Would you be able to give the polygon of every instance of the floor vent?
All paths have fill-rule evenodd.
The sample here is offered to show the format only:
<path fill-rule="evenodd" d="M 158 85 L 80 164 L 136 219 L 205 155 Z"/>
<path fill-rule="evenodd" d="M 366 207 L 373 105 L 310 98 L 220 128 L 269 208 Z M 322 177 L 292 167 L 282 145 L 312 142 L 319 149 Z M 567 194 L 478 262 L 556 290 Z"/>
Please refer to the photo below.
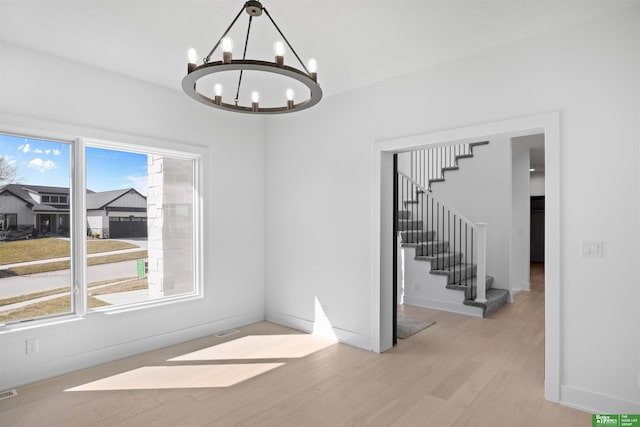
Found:
<path fill-rule="evenodd" d="M 0 392 L 0 400 L 1 400 L 17 396 L 18 392 L 14 389 L 11 390 L 9 390 Z"/>
<path fill-rule="evenodd" d="M 239 333 L 240 331 L 236 329 L 232 329 L 230 330 L 224 331 L 214 334 L 214 336 L 219 337 L 224 337 Z"/>

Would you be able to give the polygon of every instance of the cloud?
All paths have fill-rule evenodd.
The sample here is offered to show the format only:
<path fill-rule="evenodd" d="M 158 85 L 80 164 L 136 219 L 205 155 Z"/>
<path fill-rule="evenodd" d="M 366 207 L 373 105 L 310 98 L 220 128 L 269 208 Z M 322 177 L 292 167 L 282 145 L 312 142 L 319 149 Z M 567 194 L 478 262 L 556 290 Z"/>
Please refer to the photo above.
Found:
<path fill-rule="evenodd" d="M 132 187 L 142 194 L 146 196 L 148 192 L 148 179 L 146 175 L 140 176 L 133 175 L 129 175 L 124 178 L 130 183 L 129 187 Z"/>
<path fill-rule="evenodd" d="M 29 143 L 21 145 L 17 148 L 20 152 L 21 151 L 24 153 L 28 153 L 31 151 L 31 147 Z"/>
<path fill-rule="evenodd" d="M 0 155 L 0 159 L 3 159 L 6 163 L 7 164 L 11 166 L 15 166 L 17 164 L 17 160 L 11 156 L 7 155 Z"/>
<path fill-rule="evenodd" d="M 46 149 L 45 152 L 45 154 L 50 154 L 51 153 L 51 149 Z"/>
<path fill-rule="evenodd" d="M 53 152 L 53 154 L 57 156 L 61 155 L 61 153 L 59 149 L 54 149 Z"/>
<path fill-rule="evenodd" d="M 39 149 L 35 149 L 31 152 L 39 154 L 43 153 L 43 150 Z"/>
<path fill-rule="evenodd" d="M 46 172 L 44 171 L 52 170 L 57 168 L 57 164 L 54 162 L 50 160 L 44 161 L 40 158 L 36 158 L 32 160 L 28 163 L 29 168 L 30 167 L 36 169 L 41 172 Z"/>

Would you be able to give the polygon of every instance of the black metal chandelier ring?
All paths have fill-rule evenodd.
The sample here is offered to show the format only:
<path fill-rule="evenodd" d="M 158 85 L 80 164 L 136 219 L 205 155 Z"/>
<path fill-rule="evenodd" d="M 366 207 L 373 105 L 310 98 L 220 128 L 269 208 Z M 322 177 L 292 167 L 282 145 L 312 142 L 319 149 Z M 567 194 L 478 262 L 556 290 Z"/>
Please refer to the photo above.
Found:
<path fill-rule="evenodd" d="M 194 49 L 189 49 L 189 62 L 187 66 L 187 74 L 182 81 L 182 87 L 185 93 L 195 100 L 203 104 L 228 111 L 252 114 L 279 114 L 299 111 L 312 107 L 320 101 L 323 95 L 322 90 L 317 82 L 317 64 L 314 58 L 309 60 L 309 67 L 305 66 L 300 57 L 275 22 L 266 8 L 257 0 L 247 0 L 236 16 L 206 57 L 201 65 L 196 64 L 197 56 Z M 276 74 L 295 80 L 309 88 L 309 97 L 302 102 L 294 102 L 294 90 L 290 88 L 286 90 L 286 105 L 279 107 L 261 107 L 259 101 L 259 92 L 255 91 L 251 93 L 252 101 L 250 106 L 239 105 L 239 100 L 244 70 Z M 275 61 L 254 60 L 246 58 L 253 18 L 260 16 L 264 13 L 283 40 L 274 43 Z M 239 71 L 239 75 L 236 93 L 233 104 L 222 102 L 222 86 L 219 82 L 214 85 L 214 97 L 212 98 L 198 91 L 198 80 L 206 76 L 227 71 Z M 227 36 L 244 10 L 249 16 L 242 59 L 233 59 L 232 50 L 232 40 Z M 285 64 L 284 58 L 285 50 L 285 43 L 300 64 L 302 69 L 295 68 Z M 219 46 L 222 46 L 222 61 L 210 62 L 211 57 Z"/>
<path fill-rule="evenodd" d="M 182 87 L 185 93 L 195 100 L 203 104 L 220 109 L 251 114 L 279 114 L 304 110 L 317 104 L 322 99 L 322 89 L 311 76 L 293 67 L 284 65 L 280 66 L 274 62 L 241 59 L 243 60 L 233 60 L 228 63 L 220 61 L 206 63 L 192 69 L 182 80 Z M 211 74 L 237 70 L 243 71 L 247 70 L 271 73 L 281 75 L 295 80 L 305 85 L 310 90 L 310 97 L 302 102 L 294 103 L 288 100 L 287 105 L 280 107 L 262 107 L 237 105 L 222 102 L 220 97 L 211 98 L 197 91 L 197 81 L 202 78 Z"/>

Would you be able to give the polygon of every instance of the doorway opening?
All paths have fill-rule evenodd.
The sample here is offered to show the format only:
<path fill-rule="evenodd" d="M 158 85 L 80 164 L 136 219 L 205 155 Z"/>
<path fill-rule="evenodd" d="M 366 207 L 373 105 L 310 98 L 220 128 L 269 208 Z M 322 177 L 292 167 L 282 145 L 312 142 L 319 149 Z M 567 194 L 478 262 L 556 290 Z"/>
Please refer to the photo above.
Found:
<path fill-rule="evenodd" d="M 446 144 L 455 141 L 466 141 L 498 135 L 507 135 L 511 138 L 543 134 L 545 138 L 545 217 L 544 314 L 544 353 L 545 399 L 556 402 L 560 401 L 560 255 L 560 210 L 559 205 L 560 183 L 559 175 L 560 143 L 559 112 L 539 115 L 484 124 L 445 131 L 379 141 L 375 144 L 374 191 L 374 230 L 375 241 L 373 277 L 377 286 L 372 287 L 372 304 L 380 308 L 372 317 L 372 350 L 381 352 L 393 347 L 394 313 L 393 271 L 396 258 L 393 254 L 393 180 L 393 155 L 420 147 Z M 527 261 L 527 270 L 531 267 Z"/>

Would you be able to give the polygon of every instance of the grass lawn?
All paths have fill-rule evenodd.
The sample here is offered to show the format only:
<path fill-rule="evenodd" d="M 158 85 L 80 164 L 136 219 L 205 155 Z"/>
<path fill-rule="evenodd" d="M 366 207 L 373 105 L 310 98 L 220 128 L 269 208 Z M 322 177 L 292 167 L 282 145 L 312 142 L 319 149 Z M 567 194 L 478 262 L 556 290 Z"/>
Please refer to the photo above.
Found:
<path fill-rule="evenodd" d="M 8 264 L 52 258 L 70 257 L 70 243 L 68 240 L 56 238 L 41 238 L 39 239 L 14 241 L 0 243 L 0 258 L 3 264 Z M 139 246 L 132 244 L 116 240 L 87 240 L 87 252 L 90 253 L 106 252 L 125 249 L 137 248 Z"/>
<path fill-rule="evenodd" d="M 53 271 L 70 269 L 70 261 L 59 261 L 57 262 L 28 265 L 20 267 L 15 267 L 10 269 L 19 275 L 25 275 Z M 88 258 L 88 266 L 140 259 L 146 259 L 149 253 L 145 250 L 135 252 L 92 257 L 93 258 Z"/>
<path fill-rule="evenodd" d="M 59 314 L 67 314 L 71 312 L 71 299 L 69 295 L 65 295 L 57 298 L 28 305 L 22 308 L 10 311 L 6 313 L 0 314 L 0 323 L 3 323 L 20 320 L 31 319 Z M 147 278 L 143 279 L 133 279 L 127 282 L 104 287 L 89 292 L 88 301 L 88 307 L 93 308 L 110 305 L 109 304 L 94 297 L 96 295 L 111 294 L 121 292 L 144 289 L 148 289 Z M 35 293 L 33 294 L 24 296 L 27 300 L 45 296 L 40 293 Z M 89 287 L 95 287 L 100 285 L 92 282 Z M 4 305 L 5 300 L 0 300 L 0 305 Z M 68 292 L 68 288 L 63 288 L 63 292 Z M 99 283 L 104 284 L 104 282 Z"/>

